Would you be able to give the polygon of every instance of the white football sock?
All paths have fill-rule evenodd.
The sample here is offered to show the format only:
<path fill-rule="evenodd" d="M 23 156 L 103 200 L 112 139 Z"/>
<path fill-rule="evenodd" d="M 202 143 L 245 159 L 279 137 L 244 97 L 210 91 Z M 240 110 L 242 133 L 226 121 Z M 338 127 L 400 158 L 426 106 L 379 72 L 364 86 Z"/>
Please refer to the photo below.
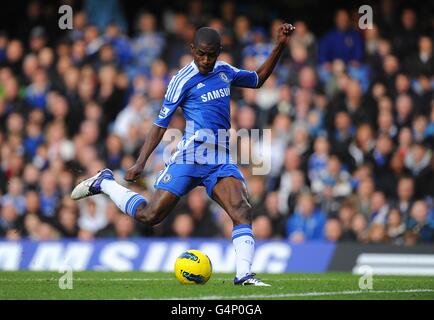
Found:
<path fill-rule="evenodd" d="M 249 224 L 242 224 L 234 227 L 232 234 L 232 239 L 236 254 L 236 277 L 239 279 L 251 273 L 251 266 L 253 261 L 255 246 L 255 241 L 253 237 L 252 228 Z"/>
<path fill-rule="evenodd" d="M 133 217 L 134 217 L 138 206 L 142 203 L 147 203 L 146 199 L 143 196 L 124 187 L 113 180 L 103 180 L 101 183 L 101 188 L 102 192 L 109 196 L 121 211 Z"/>

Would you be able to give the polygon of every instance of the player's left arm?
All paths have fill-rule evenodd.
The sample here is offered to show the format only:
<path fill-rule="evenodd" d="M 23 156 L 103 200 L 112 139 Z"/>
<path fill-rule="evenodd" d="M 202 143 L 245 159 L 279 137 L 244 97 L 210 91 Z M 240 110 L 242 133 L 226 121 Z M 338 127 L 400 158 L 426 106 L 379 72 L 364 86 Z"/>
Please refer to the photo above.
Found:
<path fill-rule="evenodd" d="M 256 71 L 258 77 L 258 81 L 257 88 L 261 87 L 265 81 L 266 81 L 273 71 L 280 57 L 284 50 L 287 45 L 288 39 L 290 34 L 295 28 L 292 24 L 284 23 L 280 28 L 277 38 L 277 42 L 275 46 L 270 54 L 266 60 Z"/>

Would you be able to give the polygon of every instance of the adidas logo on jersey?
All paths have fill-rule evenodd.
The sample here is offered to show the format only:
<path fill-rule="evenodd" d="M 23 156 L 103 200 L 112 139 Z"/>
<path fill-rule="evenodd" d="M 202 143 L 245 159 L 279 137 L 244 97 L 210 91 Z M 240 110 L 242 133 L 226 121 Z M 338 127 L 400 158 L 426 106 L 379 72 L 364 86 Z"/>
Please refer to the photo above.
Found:
<path fill-rule="evenodd" d="M 196 88 L 199 89 L 205 87 L 205 83 L 204 85 L 201 81 L 200 84 L 199 82 Z"/>

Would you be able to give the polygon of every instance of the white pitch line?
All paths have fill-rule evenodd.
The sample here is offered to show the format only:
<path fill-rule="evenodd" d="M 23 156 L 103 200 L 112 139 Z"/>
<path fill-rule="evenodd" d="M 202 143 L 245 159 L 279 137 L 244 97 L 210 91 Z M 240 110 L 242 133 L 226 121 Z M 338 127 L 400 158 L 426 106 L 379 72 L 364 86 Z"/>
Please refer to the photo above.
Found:
<path fill-rule="evenodd" d="M 313 292 L 295 293 L 273 294 L 265 295 L 267 294 L 257 295 L 250 295 L 228 296 L 211 296 L 197 297 L 183 298 L 179 297 L 167 298 L 165 299 L 172 300 L 188 300 L 192 299 L 205 300 L 230 299 L 254 299 L 265 298 L 263 299 L 272 298 L 299 297 L 312 297 L 319 296 L 342 295 L 349 295 L 381 293 L 419 293 L 434 292 L 434 289 L 409 289 L 407 290 L 371 290 L 361 291 L 363 290 L 355 291 L 348 291 L 326 292 Z"/>
<path fill-rule="evenodd" d="M 170 279 L 166 278 L 158 279 L 150 279 L 130 278 L 132 279 L 126 278 L 106 278 L 96 279 L 88 278 L 90 279 L 80 278 L 73 278 L 73 281 L 79 281 L 83 282 L 90 281 L 105 281 L 109 282 L 130 281 L 135 281 L 139 282 L 146 281 L 174 281 L 175 279 L 176 278 Z M 36 278 L 32 279 L 0 279 L 0 282 L 38 282 L 53 281 L 57 281 L 60 279 L 56 278 Z"/>
<path fill-rule="evenodd" d="M 79 281 L 83 282 L 90 281 L 90 282 L 95 281 L 119 282 L 122 281 L 128 282 L 129 281 L 135 282 L 158 281 L 176 281 L 175 277 L 171 278 L 151 278 L 153 279 L 145 278 L 73 278 L 73 281 Z M 1 279 L 0 277 L 0 282 L 39 282 L 54 281 L 58 281 L 61 275 L 59 275 L 59 278 L 43 278 L 21 279 Z M 232 279 L 228 278 L 215 278 L 214 281 L 232 281 Z"/>
<path fill-rule="evenodd" d="M 110 282 L 129 281 L 137 282 L 156 281 L 173 281 L 176 279 L 174 278 L 115 278 L 74 278 L 74 281 L 80 281 L 84 282 L 89 281 L 106 281 Z M 347 279 L 331 278 L 326 279 L 322 278 L 285 278 L 283 279 L 278 279 L 279 283 L 281 281 L 347 281 Z M 0 278 L 0 282 L 31 282 L 58 281 L 58 278 L 43 278 L 21 279 L 5 279 Z M 226 281 L 231 282 L 233 278 L 211 278 L 211 280 L 216 281 Z M 383 282 L 392 281 L 396 281 L 396 279 L 378 279 L 378 278 L 374 281 L 385 281 Z M 261 278 L 262 280 L 267 281 L 272 281 L 277 279 Z M 412 279 L 401 279 L 398 281 L 415 281 Z M 424 281 L 434 281 L 434 278 L 430 279 L 424 279 Z"/>
<path fill-rule="evenodd" d="M 73 278 L 74 281 L 79 281 L 83 282 L 90 281 L 100 281 L 115 282 L 126 281 L 140 282 L 145 281 L 143 282 L 150 281 L 174 281 L 176 278 L 155 278 L 151 279 L 147 278 Z M 1 279 L 0 277 L 0 282 L 37 282 L 54 281 L 58 281 L 58 278 L 43 278 L 21 279 Z M 279 279 L 279 281 L 324 281 L 324 279 L 318 278 L 295 278 L 291 279 Z M 211 280 L 216 281 L 226 281 L 231 282 L 234 280 L 231 278 L 211 278 Z M 340 279 L 327 279 L 327 281 L 336 281 L 345 280 Z M 274 279 L 261 278 L 265 281 L 271 281 Z"/>

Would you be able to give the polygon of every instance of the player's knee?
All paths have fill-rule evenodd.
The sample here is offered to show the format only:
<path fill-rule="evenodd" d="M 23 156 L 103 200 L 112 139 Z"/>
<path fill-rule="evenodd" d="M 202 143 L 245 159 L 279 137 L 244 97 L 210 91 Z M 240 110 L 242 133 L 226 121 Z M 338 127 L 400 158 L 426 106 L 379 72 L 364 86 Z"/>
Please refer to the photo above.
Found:
<path fill-rule="evenodd" d="M 252 220 L 252 216 L 251 214 L 252 208 L 250 204 L 246 199 L 243 199 L 236 203 L 233 209 L 233 213 L 232 216 L 234 221 L 234 225 L 243 224 L 251 224 Z"/>

